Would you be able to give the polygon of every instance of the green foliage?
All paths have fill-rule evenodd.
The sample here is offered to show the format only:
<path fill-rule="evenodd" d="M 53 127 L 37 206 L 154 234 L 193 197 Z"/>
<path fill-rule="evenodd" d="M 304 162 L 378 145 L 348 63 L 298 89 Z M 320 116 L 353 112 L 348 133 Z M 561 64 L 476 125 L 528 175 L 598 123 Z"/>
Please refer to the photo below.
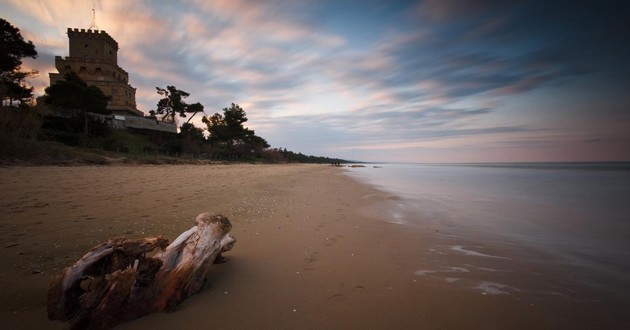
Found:
<path fill-rule="evenodd" d="M 157 108 L 154 114 L 163 115 L 162 120 L 172 122 L 170 123 L 175 123 L 175 115 L 178 114 L 182 117 L 185 117 L 186 104 L 183 99 L 187 98 L 190 94 L 184 91 L 176 89 L 176 86 L 167 86 L 167 88 L 165 89 L 158 87 L 156 87 L 158 94 L 165 97 L 158 101 Z M 170 120 L 168 119 L 170 116 Z"/>
<path fill-rule="evenodd" d="M 25 79 L 37 74 L 36 70 L 29 72 L 20 72 L 23 57 L 37 58 L 37 54 L 35 47 L 31 41 L 26 42 L 21 35 L 20 30 L 4 19 L 0 18 L 0 102 L 4 102 L 7 98 L 12 106 L 14 100 L 23 101 L 32 98 L 33 88 L 26 85 Z"/>
<path fill-rule="evenodd" d="M 14 101 L 19 101 L 19 104 L 25 104 L 32 100 L 34 88 L 26 85 L 25 78 L 33 77 L 38 74 L 38 70 L 34 70 L 30 72 L 13 71 L 0 75 L 0 99 L 5 100 L 9 99 L 9 105 L 13 107 Z"/>
<path fill-rule="evenodd" d="M 97 86 L 88 86 L 75 72 L 70 72 L 64 75 L 64 79 L 46 88 L 45 103 L 67 109 L 72 110 L 78 110 L 82 112 L 89 112 L 101 114 L 109 114 L 112 112 L 107 109 L 107 105 L 112 96 L 106 96 Z"/>
<path fill-rule="evenodd" d="M 201 154 L 205 140 L 202 129 L 198 128 L 191 124 L 187 123 L 182 125 L 180 133 L 181 147 L 181 152 L 188 154 Z"/>
<path fill-rule="evenodd" d="M 108 124 L 106 120 L 96 117 L 88 117 L 88 131 L 90 137 L 107 137 L 111 135 L 113 131 L 112 127 Z"/>
<path fill-rule="evenodd" d="M 110 136 L 105 140 L 104 148 L 105 150 L 136 154 L 142 154 L 149 151 L 159 150 L 161 148 L 151 141 L 150 138 L 142 134 L 119 130 L 114 130 Z"/>
<path fill-rule="evenodd" d="M 300 152 L 296 153 L 292 151 L 289 151 L 285 148 L 265 149 L 264 156 L 268 161 L 283 162 L 311 163 L 331 164 L 332 163 L 348 163 L 349 161 L 341 159 L 325 157 L 321 156 L 305 155 Z"/>
<path fill-rule="evenodd" d="M 183 118 L 187 117 L 186 113 L 192 113 L 192 115 L 187 122 L 188 123 L 192 117 L 199 112 L 203 112 L 204 106 L 199 103 L 189 104 L 184 101 L 190 94 L 182 90 L 177 89 L 175 86 L 167 86 L 166 89 L 158 87 L 156 89 L 158 94 L 165 97 L 158 101 L 156 110 L 150 112 L 152 116 L 161 115 L 163 121 L 174 123 L 176 122 L 175 117 L 176 114 Z"/>
<path fill-rule="evenodd" d="M 56 141 L 71 146 L 77 146 L 81 144 L 82 134 L 86 119 L 76 114 L 70 118 L 44 117 L 42 128 L 38 137 L 39 140 Z M 102 140 L 112 134 L 113 129 L 105 121 L 97 117 L 88 116 L 87 119 L 89 143 L 86 146 L 98 148 L 102 148 Z M 91 141 L 96 138 L 101 138 L 93 141 Z"/>
<path fill-rule="evenodd" d="M 109 164 L 109 160 L 101 155 L 99 155 L 86 149 L 71 147 L 56 142 L 46 141 L 42 142 L 38 141 L 24 140 L 19 146 L 12 148 L 10 146 L 0 145 L 0 164 L 20 164 L 26 162 L 30 164 L 53 165 L 93 164 L 97 164 L 102 165 Z"/>
<path fill-rule="evenodd" d="M 0 18 L 0 73 L 16 70 L 21 66 L 23 58 L 28 57 L 36 58 L 37 54 L 35 47 L 31 41 L 26 42 L 22 36 L 19 29 L 4 19 Z"/>
<path fill-rule="evenodd" d="M 204 116 L 203 121 L 206 125 L 209 133 L 209 141 L 213 146 L 218 148 L 224 155 L 234 155 L 241 157 L 248 155 L 254 156 L 261 153 L 264 149 L 270 147 L 265 139 L 255 135 L 255 131 L 242 126 L 248 119 L 245 112 L 239 105 L 232 103 L 230 108 L 223 108 L 223 114 L 217 113 L 208 118 Z"/>
<path fill-rule="evenodd" d="M 42 124 L 42 119 L 40 115 L 30 108 L 26 108 L 22 109 L 14 107 L 4 107 L 0 109 L 0 144 L 14 142 L 18 142 L 21 140 L 35 140 Z"/>
<path fill-rule="evenodd" d="M 112 96 L 107 96 L 96 86 L 89 86 L 75 73 L 71 71 L 64 76 L 64 80 L 61 80 L 46 88 L 45 103 L 70 110 L 75 110 L 77 116 L 80 114 L 83 119 L 83 145 L 88 147 L 90 135 L 90 119 L 87 113 L 90 112 L 100 114 L 109 114 L 112 112 L 107 109 L 107 105 Z"/>
<path fill-rule="evenodd" d="M 217 144 L 223 141 L 226 141 L 230 138 L 227 125 L 226 125 L 223 117 L 220 113 L 216 113 L 209 117 L 203 116 L 202 122 L 206 124 L 209 135 L 208 139 L 211 144 Z"/>
<path fill-rule="evenodd" d="M 204 107 L 201 103 L 197 102 L 198 103 L 191 104 L 186 108 L 186 112 L 191 113 L 192 113 L 191 117 L 187 120 L 186 124 L 188 124 L 193 117 L 198 113 L 200 112 L 203 113 L 204 111 Z"/>

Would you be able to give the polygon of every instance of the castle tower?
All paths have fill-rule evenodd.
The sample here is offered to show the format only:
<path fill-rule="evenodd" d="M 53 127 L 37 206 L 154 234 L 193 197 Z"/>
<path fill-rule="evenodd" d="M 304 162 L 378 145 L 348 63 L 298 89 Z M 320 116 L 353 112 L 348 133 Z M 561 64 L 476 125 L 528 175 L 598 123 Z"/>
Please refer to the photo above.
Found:
<path fill-rule="evenodd" d="M 118 43 L 109 35 L 105 31 L 68 28 L 67 32 L 69 40 L 69 56 L 64 58 L 60 56 L 55 56 L 55 66 L 59 73 L 49 73 L 50 85 L 62 79 L 67 72 L 73 71 L 89 85 L 97 86 L 106 95 L 113 96 L 107 107 L 115 114 L 143 116 L 143 112 L 137 110 L 135 101 L 136 89 L 128 83 L 128 73 L 117 65 Z"/>

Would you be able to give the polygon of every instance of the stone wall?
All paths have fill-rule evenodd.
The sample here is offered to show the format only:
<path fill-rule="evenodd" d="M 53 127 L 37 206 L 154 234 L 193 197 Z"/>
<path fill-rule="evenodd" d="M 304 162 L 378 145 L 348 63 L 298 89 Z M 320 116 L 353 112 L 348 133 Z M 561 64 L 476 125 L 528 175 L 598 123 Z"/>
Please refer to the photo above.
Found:
<path fill-rule="evenodd" d="M 58 73 L 49 73 L 50 83 L 51 85 L 62 79 L 67 72 L 74 72 L 89 85 L 93 85 L 99 88 L 104 94 L 113 97 L 106 107 L 116 114 L 143 116 L 142 112 L 137 109 L 136 98 L 136 89 L 129 84 L 129 76 L 127 72 L 117 65 L 117 59 L 118 43 L 109 35 L 105 31 L 68 28 L 69 48 L 70 57 L 55 56 L 55 63 Z"/>
<path fill-rule="evenodd" d="M 112 127 L 118 129 L 123 129 L 130 128 L 150 130 L 161 131 L 166 132 L 177 133 L 177 127 L 175 124 L 162 122 L 154 118 L 146 117 L 128 116 L 114 115 L 111 117 L 112 123 Z"/>
<path fill-rule="evenodd" d="M 67 33 L 70 43 L 69 47 L 70 57 L 79 58 L 88 58 L 99 59 L 115 65 L 117 64 L 117 59 L 118 43 L 108 34 L 104 31 L 95 30 L 75 29 L 68 28 Z"/>

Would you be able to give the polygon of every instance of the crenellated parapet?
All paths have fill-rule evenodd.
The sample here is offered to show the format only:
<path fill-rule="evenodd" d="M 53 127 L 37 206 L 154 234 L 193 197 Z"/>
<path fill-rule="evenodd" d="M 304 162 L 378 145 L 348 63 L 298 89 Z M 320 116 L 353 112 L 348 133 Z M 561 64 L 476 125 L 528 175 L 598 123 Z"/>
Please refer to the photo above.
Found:
<path fill-rule="evenodd" d="M 72 28 L 68 28 L 67 33 L 69 38 L 89 38 L 102 40 L 110 45 L 114 49 L 118 50 L 118 44 L 106 31 L 102 30 L 97 30 Z"/>
<path fill-rule="evenodd" d="M 99 30 L 74 29 L 68 28 L 69 48 L 69 58 L 79 58 L 86 61 L 93 61 L 98 60 L 117 64 L 118 43 L 108 34 L 105 31 Z"/>
<path fill-rule="evenodd" d="M 102 30 L 68 28 L 67 32 L 69 40 L 69 57 L 55 56 L 55 66 L 58 72 L 49 74 L 51 85 L 63 79 L 64 75 L 69 72 L 74 72 L 89 85 L 95 86 L 102 90 L 104 94 L 112 97 L 107 108 L 117 113 L 139 116 L 143 116 L 142 112 L 137 109 L 135 99 L 136 89 L 129 84 L 129 74 L 117 64 L 118 43 L 108 34 Z"/>

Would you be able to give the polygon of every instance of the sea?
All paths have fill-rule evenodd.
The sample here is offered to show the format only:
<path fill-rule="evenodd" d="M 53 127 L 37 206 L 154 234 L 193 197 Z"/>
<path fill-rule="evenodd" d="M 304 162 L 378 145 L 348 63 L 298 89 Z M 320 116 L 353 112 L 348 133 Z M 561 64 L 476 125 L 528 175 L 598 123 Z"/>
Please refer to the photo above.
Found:
<path fill-rule="evenodd" d="M 541 255 L 547 264 L 561 265 L 565 270 L 580 275 L 575 279 L 587 285 L 602 287 L 624 299 L 630 296 L 630 163 L 624 162 L 605 163 L 503 163 L 447 164 L 366 164 L 362 167 L 346 167 L 345 174 L 396 197 L 381 207 L 383 220 L 413 229 L 432 226 L 453 237 L 452 250 L 480 255 L 484 254 L 456 243 L 458 238 L 474 241 L 521 247 L 536 252 L 536 260 L 530 260 L 533 265 L 540 264 Z M 520 260 L 526 264 L 529 260 Z"/>

